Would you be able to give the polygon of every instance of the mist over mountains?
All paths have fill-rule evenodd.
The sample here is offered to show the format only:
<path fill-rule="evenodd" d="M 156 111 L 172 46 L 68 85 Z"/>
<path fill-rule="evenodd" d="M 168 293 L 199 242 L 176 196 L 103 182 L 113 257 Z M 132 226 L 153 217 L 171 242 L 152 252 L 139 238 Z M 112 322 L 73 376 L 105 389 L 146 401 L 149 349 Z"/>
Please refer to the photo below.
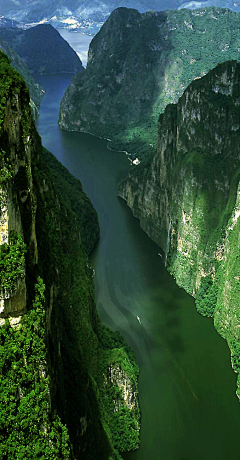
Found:
<path fill-rule="evenodd" d="M 140 12 L 145 12 L 149 10 L 155 10 L 157 11 L 184 8 L 194 9 L 209 6 L 214 6 L 228 8 L 234 11 L 240 11 L 240 0 L 220 0 L 194 1 L 186 2 L 182 0 L 90 0 L 49 0 L 36 0 L 32 1 L 28 0 L 9 0 L 7 3 L 6 0 L 0 0 L 0 14 L 9 18 L 17 21 L 24 25 L 33 25 L 42 22 L 49 22 L 56 27 L 62 27 L 80 31 L 95 35 L 113 10 L 119 7 L 124 7 L 136 9 Z"/>

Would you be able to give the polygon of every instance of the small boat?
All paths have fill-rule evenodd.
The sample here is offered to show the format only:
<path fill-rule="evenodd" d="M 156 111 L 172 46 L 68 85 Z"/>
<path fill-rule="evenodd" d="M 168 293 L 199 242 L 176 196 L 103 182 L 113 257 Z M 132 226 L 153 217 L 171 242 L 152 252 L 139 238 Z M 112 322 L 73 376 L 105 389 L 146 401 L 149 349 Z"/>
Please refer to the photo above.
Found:
<path fill-rule="evenodd" d="M 137 316 L 137 321 L 138 319 L 139 324 L 141 324 L 141 321 L 139 316 Z"/>

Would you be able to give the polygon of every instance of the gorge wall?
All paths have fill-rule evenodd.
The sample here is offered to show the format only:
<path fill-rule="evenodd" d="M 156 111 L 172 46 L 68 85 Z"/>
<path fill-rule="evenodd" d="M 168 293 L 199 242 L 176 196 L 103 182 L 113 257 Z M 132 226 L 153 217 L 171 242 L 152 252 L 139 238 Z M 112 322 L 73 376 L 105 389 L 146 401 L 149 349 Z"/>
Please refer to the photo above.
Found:
<path fill-rule="evenodd" d="M 166 266 L 178 284 L 195 297 L 198 310 L 204 315 L 213 316 L 216 329 L 226 338 L 231 350 L 234 370 L 240 372 L 239 360 L 240 352 L 240 318 L 239 257 L 240 193 L 239 183 L 240 179 L 240 130 L 239 117 L 240 95 L 240 64 L 235 61 L 229 61 L 219 65 L 204 77 L 191 83 L 177 103 L 167 106 L 165 113 L 160 115 L 158 127 L 158 149 L 146 168 L 140 164 L 130 174 L 119 190 L 119 196 L 125 199 L 147 234 L 164 249 Z"/>
<path fill-rule="evenodd" d="M 142 14 L 133 9 L 119 8 L 113 12 L 90 44 L 87 68 L 73 79 L 62 100 L 59 117 L 59 124 L 62 129 L 88 132 L 111 140 L 110 148 L 124 150 L 145 157 L 152 154 L 157 146 L 157 124 L 159 115 L 169 103 L 175 103 L 192 80 L 201 77 L 221 62 L 239 58 L 239 14 L 226 9 L 211 7 L 193 11 L 187 10 L 174 10 L 158 12 L 150 11 Z"/>
<path fill-rule="evenodd" d="M 6 54 L 11 61 L 11 66 L 17 70 L 23 77 L 29 89 L 30 93 L 31 100 L 30 102 L 33 109 L 33 114 L 36 114 L 35 119 L 38 115 L 38 109 L 40 105 L 41 100 L 44 94 L 44 90 L 34 79 L 30 72 L 25 63 L 15 51 L 2 39 L 1 34 L 1 28 L 0 30 L 0 48 L 2 52 Z"/>
<path fill-rule="evenodd" d="M 138 369 L 132 352 L 117 332 L 113 333 L 101 324 L 95 305 L 93 279 L 93 271 L 89 263 L 88 256 L 99 237 L 99 227 L 96 213 L 82 189 L 81 185 L 50 153 L 43 149 L 32 118 L 29 105 L 29 93 L 21 76 L 11 68 L 7 57 L 0 53 L 0 226 L 0 406 L 0 456 L 2 460 L 46 458 L 68 459 L 120 459 L 119 452 L 138 448 L 139 442 L 139 431 L 140 419 L 137 388 Z"/>
<path fill-rule="evenodd" d="M 40 24 L 25 30 L 15 27 L 2 27 L 0 30 L 0 35 L 7 44 L 23 59 L 31 73 L 40 75 L 60 73 L 76 73 L 82 71 L 83 67 L 80 59 L 77 54 L 61 36 L 57 30 L 49 24 Z"/>

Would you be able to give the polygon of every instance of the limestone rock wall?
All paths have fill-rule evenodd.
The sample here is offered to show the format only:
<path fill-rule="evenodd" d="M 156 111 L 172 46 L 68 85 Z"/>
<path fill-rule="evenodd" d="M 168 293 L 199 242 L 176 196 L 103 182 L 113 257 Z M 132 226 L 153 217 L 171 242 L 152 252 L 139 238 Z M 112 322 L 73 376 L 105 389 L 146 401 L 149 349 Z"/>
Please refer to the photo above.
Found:
<path fill-rule="evenodd" d="M 30 113 L 29 94 L 22 77 L 10 67 L 9 59 L 0 52 L 0 256 L 0 326 L 5 325 L 8 329 L 2 328 L 7 338 L 10 328 L 18 328 L 19 324 L 36 313 L 34 323 L 30 321 L 25 344 L 30 354 L 36 352 L 36 371 L 48 376 L 49 411 L 54 420 L 56 413 L 69 432 L 71 448 L 71 460 L 77 460 L 84 457 L 99 460 L 99 454 L 102 460 L 120 459 L 109 422 L 108 412 L 114 413 L 115 402 L 111 388 L 114 384 L 109 380 L 110 387 L 107 396 L 107 405 L 103 405 L 99 394 L 107 389 L 103 385 L 104 375 L 102 371 L 107 362 L 106 355 L 120 355 L 120 362 L 127 362 L 124 377 L 127 382 L 127 392 L 137 398 L 137 366 L 133 358 L 129 359 L 123 340 L 102 325 L 96 309 L 94 294 L 93 274 L 88 257 L 99 237 L 99 228 L 97 214 L 78 181 L 61 165 L 53 155 L 43 149 Z M 123 451 L 139 446 L 139 408 L 137 402 L 135 412 L 124 403 L 130 414 L 130 421 L 137 426 L 129 430 L 127 423 L 124 432 L 124 443 L 120 445 Z M 45 299 L 40 303 L 34 289 L 39 277 L 45 292 Z M 36 327 L 42 340 L 40 350 L 32 337 Z M 20 452 L 26 439 L 18 436 L 14 447 Z M 32 367 L 29 378 L 34 392 L 37 385 Z M 42 349 L 46 350 L 47 363 L 38 361 Z M 13 417 L 17 432 L 22 430 L 20 421 Z M 125 387 L 118 390 L 118 395 L 124 401 Z M 9 386 L 8 375 L 4 375 L 1 384 Z M 35 445 L 39 445 L 38 429 L 34 428 L 37 437 Z M 117 414 L 117 427 L 121 422 L 121 414 Z M 32 349 L 28 346 L 31 335 Z M 41 389 L 36 388 L 41 399 Z M 18 385 L 18 373 L 14 384 Z M 43 411 L 48 412 L 48 407 L 44 406 Z M 135 436 L 132 444 L 132 430 Z M 38 320 L 41 314 L 41 327 Z M 10 446 L 8 438 L 5 445 Z"/>
<path fill-rule="evenodd" d="M 187 89 L 176 105 L 169 105 L 159 119 L 158 132 L 158 150 L 148 167 L 138 165 L 120 187 L 119 194 L 126 201 L 133 211 L 134 215 L 140 219 L 141 225 L 151 238 L 164 249 L 167 264 L 180 284 L 182 284 L 181 275 L 189 284 L 186 290 L 195 296 L 202 273 L 214 272 L 214 260 L 222 242 L 221 228 L 225 227 L 234 207 L 239 176 L 240 157 L 239 144 L 239 111 L 240 97 L 238 80 L 239 76 L 239 65 L 235 62 L 228 62 L 218 66 L 205 77 L 192 83 Z"/>
<path fill-rule="evenodd" d="M 209 70 L 214 68 L 218 63 L 239 58 L 239 14 L 223 8 L 202 8 L 195 11 L 188 10 L 150 11 L 141 14 L 136 10 L 125 8 L 118 8 L 113 12 L 90 44 L 87 68 L 73 79 L 62 100 L 59 117 L 60 128 L 72 131 L 85 131 L 111 140 L 111 149 L 125 150 L 142 158 L 152 154 L 157 145 L 157 123 L 159 115 L 169 103 L 176 103 L 191 81 L 206 75 Z"/>
<path fill-rule="evenodd" d="M 176 105 L 169 105 L 159 119 L 158 132 L 158 150 L 147 167 L 137 166 L 120 187 L 119 194 L 131 208 L 134 214 L 140 221 L 141 226 L 152 239 L 162 247 L 165 253 L 165 264 L 180 286 L 196 298 L 197 309 L 203 314 L 214 317 L 216 328 L 227 340 L 232 352 L 233 368 L 239 373 L 239 330 L 240 326 L 239 267 L 238 259 L 240 214 L 239 207 L 240 161 L 240 126 L 239 122 L 240 104 L 240 64 L 233 60 L 219 65 L 204 77 L 191 83 Z"/>
<path fill-rule="evenodd" d="M 8 99 L 4 110 L 3 121 L 0 133 L 1 155 L 1 175 L 3 175 L 5 170 L 9 169 L 10 179 L 6 181 L 1 180 L 0 189 L 1 198 L 0 205 L 0 244 L 9 243 L 9 236 L 13 230 L 22 236 L 27 245 L 29 255 L 31 252 L 31 261 L 30 266 L 33 267 L 38 262 L 38 253 L 36 235 L 36 222 L 35 218 L 36 210 L 36 199 L 34 191 L 31 171 L 32 157 L 35 152 L 35 140 L 29 133 L 34 128 L 32 119 L 30 113 L 30 107 L 24 103 L 25 97 L 24 90 L 22 94 L 13 93 L 12 96 Z M 26 310 L 27 303 L 26 273 L 24 279 L 19 280 L 10 292 L 1 292 L 1 311 L 0 315 L 3 317 L 11 315 L 18 316 Z"/>

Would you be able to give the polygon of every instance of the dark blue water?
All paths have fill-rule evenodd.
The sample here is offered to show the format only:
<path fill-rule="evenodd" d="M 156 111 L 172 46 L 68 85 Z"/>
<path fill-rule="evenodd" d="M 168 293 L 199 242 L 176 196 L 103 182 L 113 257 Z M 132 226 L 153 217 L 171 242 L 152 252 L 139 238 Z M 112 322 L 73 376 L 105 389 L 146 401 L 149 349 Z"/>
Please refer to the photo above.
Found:
<path fill-rule="evenodd" d="M 38 127 L 44 145 L 79 179 L 98 212 L 102 237 L 91 259 L 96 273 L 95 282 L 97 305 L 103 322 L 114 329 L 119 329 L 134 349 L 140 368 L 139 388 L 142 416 L 141 447 L 137 452 L 124 455 L 127 460 L 225 460 L 240 459 L 240 408 L 236 394 L 236 377 L 230 365 L 230 353 L 226 343 L 215 331 L 212 320 L 201 317 L 196 311 L 193 299 L 177 286 L 165 269 L 162 259 L 158 254 L 160 250 L 143 232 L 125 204 L 116 194 L 119 182 L 123 179 L 130 167 L 128 160 L 124 154 L 107 150 L 105 141 L 85 134 L 63 132 L 58 128 L 57 121 L 60 99 L 69 82 L 69 76 L 43 76 L 39 81 L 47 91 L 42 103 Z"/>

